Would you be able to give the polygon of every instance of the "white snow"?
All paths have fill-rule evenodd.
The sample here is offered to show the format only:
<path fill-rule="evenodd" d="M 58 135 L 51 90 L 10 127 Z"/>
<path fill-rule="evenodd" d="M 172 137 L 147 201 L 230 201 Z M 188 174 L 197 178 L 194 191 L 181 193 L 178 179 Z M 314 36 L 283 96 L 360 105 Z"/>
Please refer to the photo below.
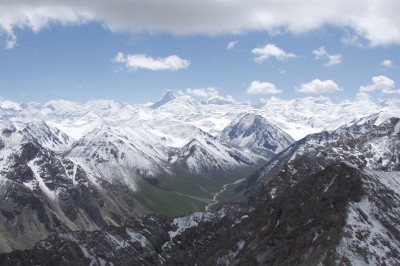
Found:
<path fill-rule="evenodd" d="M 273 187 L 270 192 L 270 195 L 272 199 L 274 198 L 276 193 L 277 189 L 276 187 Z"/>
<path fill-rule="evenodd" d="M 150 243 L 147 239 L 147 238 L 140 234 L 129 228 L 127 228 L 126 231 L 129 236 L 130 236 L 133 241 L 138 242 L 140 243 L 143 248 L 150 245 Z"/>
<path fill-rule="evenodd" d="M 394 257 L 390 256 L 391 252 L 400 253 L 400 244 L 396 239 L 391 236 L 391 232 L 387 228 L 382 221 L 390 221 L 389 217 L 400 217 L 400 211 L 399 206 L 393 206 L 386 212 L 382 212 L 375 201 L 369 197 L 365 197 L 359 202 L 351 203 L 348 208 L 348 214 L 347 221 L 342 240 L 336 251 L 340 256 L 339 260 L 343 257 L 348 258 L 353 265 L 382 265 L 384 261 L 386 265 L 397 265 L 399 262 Z M 400 172 L 391 172 L 373 171 L 369 170 L 364 172 L 370 176 L 370 180 L 365 182 L 364 187 L 367 191 L 372 190 L 388 189 L 393 191 L 392 197 L 395 197 L 397 201 L 400 200 Z"/>
<path fill-rule="evenodd" d="M 232 249 L 230 249 L 226 255 L 222 257 L 218 258 L 217 263 L 219 265 L 227 265 L 227 266 L 231 264 L 231 262 L 243 248 L 245 244 L 245 241 L 243 240 L 239 240 Z"/>
<path fill-rule="evenodd" d="M 0 109 L 9 109 L 17 111 L 21 111 L 22 110 L 21 106 L 17 103 L 7 100 L 0 100 Z"/>
<path fill-rule="evenodd" d="M 111 234 L 112 233 L 106 233 L 106 237 L 112 242 L 116 245 L 116 249 L 125 248 L 131 245 L 119 236 Z"/>
<path fill-rule="evenodd" d="M 198 226 L 198 220 L 201 220 L 203 217 L 206 218 L 208 217 L 207 213 L 200 212 L 196 212 L 192 214 L 193 215 L 183 217 L 175 218 L 174 217 L 173 224 L 177 226 L 177 229 L 174 231 L 169 231 L 170 238 L 172 239 L 184 231 L 189 228 L 196 227 Z"/>
<path fill-rule="evenodd" d="M 29 180 L 31 181 L 23 182 L 23 183 L 26 187 L 32 191 L 34 191 L 36 189 L 37 185 L 37 181 L 35 180 Z"/>
<path fill-rule="evenodd" d="M 33 173 L 38 185 L 41 190 L 49 199 L 54 201 L 56 199 L 56 195 L 54 191 L 47 187 L 41 175 L 41 171 L 40 167 L 36 164 L 36 159 L 32 160 L 33 161 L 28 162 L 28 165 L 31 169 Z"/>

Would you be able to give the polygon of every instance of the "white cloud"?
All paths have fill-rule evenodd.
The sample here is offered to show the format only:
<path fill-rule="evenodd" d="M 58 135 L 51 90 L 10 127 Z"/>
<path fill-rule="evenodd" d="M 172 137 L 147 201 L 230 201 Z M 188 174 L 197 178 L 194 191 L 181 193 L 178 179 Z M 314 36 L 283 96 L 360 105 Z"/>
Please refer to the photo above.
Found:
<path fill-rule="evenodd" d="M 220 95 L 218 88 L 212 87 L 208 87 L 206 88 L 187 88 L 187 89 L 183 91 L 179 91 L 180 94 L 185 95 L 189 95 L 199 99 L 204 100 L 221 99 L 230 101 L 235 102 L 234 98 L 230 95 L 224 96 Z"/>
<path fill-rule="evenodd" d="M 281 69 L 279 73 L 282 74 L 286 74 L 288 72 L 284 69 Z"/>
<path fill-rule="evenodd" d="M 312 51 L 312 53 L 315 55 L 315 59 L 321 59 L 326 57 L 327 53 L 324 47 L 323 46 L 317 49 Z"/>
<path fill-rule="evenodd" d="M 352 35 L 367 39 L 372 46 L 400 43 L 400 17 L 397 12 L 400 8 L 400 1 L 396 0 L 377 1 L 373 0 L 341 0 L 297 1 L 293 0 L 283 1 L 278 0 L 264 1 L 253 0 L 247 1 L 232 1 L 210 0 L 197 1 L 177 0 L 156 0 L 152 1 L 132 0 L 87 0 L 83 1 L 75 0 L 66 0 L 62 1 L 46 0 L 37 1 L 27 0 L 0 1 L 0 28 L 9 47 L 15 46 L 15 28 L 37 31 L 55 23 L 67 25 L 84 23 L 93 21 L 101 23 L 107 28 L 113 31 L 122 31 L 139 32 L 143 31 L 158 32 L 168 32 L 174 34 L 213 34 L 238 33 L 253 30 L 263 30 L 271 32 L 283 32 L 302 33 L 329 25 L 350 29 Z"/>
<path fill-rule="evenodd" d="M 317 60 L 327 60 L 327 64 L 323 64 L 328 67 L 331 66 L 342 63 L 342 55 L 338 54 L 329 54 L 325 49 L 323 46 L 313 51 L 312 52 Z"/>
<path fill-rule="evenodd" d="M 246 93 L 249 94 L 275 94 L 282 93 L 282 91 L 277 88 L 274 84 L 267 82 L 262 82 L 255 80 L 257 81 L 253 81 L 249 87 L 247 89 Z"/>
<path fill-rule="evenodd" d="M 390 60 L 383 60 L 380 65 L 385 68 L 390 68 L 394 66 L 394 63 Z"/>
<path fill-rule="evenodd" d="M 361 48 L 365 46 L 361 43 L 360 37 L 356 35 L 347 35 L 349 36 L 342 37 L 342 42 L 346 45 L 351 45 L 356 47 L 360 47 Z"/>
<path fill-rule="evenodd" d="M 324 65 L 327 66 L 329 66 L 327 67 L 334 65 L 342 63 L 342 57 L 343 59 L 342 55 L 338 54 L 334 54 L 336 55 L 329 55 L 328 58 L 328 62 Z"/>
<path fill-rule="evenodd" d="M 47 27 L 52 23 L 57 23 L 63 25 L 77 25 L 92 21 L 97 19 L 95 15 L 89 10 L 80 7 L 74 8 L 71 3 L 59 4 L 52 3 L 52 1 L 43 1 L 39 3 L 35 1 L 13 1 L 6 3 L 3 1 L 0 5 L 0 36 L 3 35 L 3 42 L 6 49 L 12 49 L 17 43 L 17 38 L 15 34 L 15 28 L 22 29 L 29 29 L 35 32 Z"/>
<path fill-rule="evenodd" d="M 211 99 L 213 98 L 217 98 L 220 96 L 219 93 L 218 89 L 214 87 L 210 87 L 206 88 L 187 88 L 184 93 L 195 97 Z"/>
<path fill-rule="evenodd" d="M 328 80 L 322 81 L 318 79 L 314 79 L 314 80 L 308 83 L 302 83 L 299 87 L 295 87 L 296 91 L 306 93 L 318 94 L 331 93 L 342 90 L 334 81 L 330 80 Z"/>
<path fill-rule="evenodd" d="M 229 50 L 235 47 L 235 45 L 239 42 L 237 41 L 231 41 L 233 42 L 229 42 L 227 46 L 228 51 Z"/>
<path fill-rule="evenodd" d="M 265 44 L 267 45 L 260 47 L 252 49 L 252 53 L 256 56 L 254 60 L 258 63 L 261 63 L 266 60 L 272 57 L 282 61 L 292 58 L 296 58 L 296 55 L 292 53 L 289 53 L 278 47 L 274 44 Z"/>
<path fill-rule="evenodd" d="M 400 95 L 400 90 L 396 90 L 395 87 L 395 82 L 391 79 L 385 76 L 374 76 L 372 79 L 372 83 L 368 85 L 364 86 L 360 86 L 359 92 L 362 93 L 367 93 L 377 91 L 379 91 L 386 94 L 390 94 L 399 93 Z"/>
<path fill-rule="evenodd" d="M 173 55 L 163 58 L 153 58 L 148 56 L 144 54 L 131 54 L 125 55 L 122 53 L 118 53 L 114 58 L 114 62 L 123 64 L 127 69 L 131 70 L 142 69 L 146 69 L 155 71 L 162 70 L 175 70 L 184 69 L 188 68 L 190 64 L 190 60 L 181 59 L 178 55 Z"/>

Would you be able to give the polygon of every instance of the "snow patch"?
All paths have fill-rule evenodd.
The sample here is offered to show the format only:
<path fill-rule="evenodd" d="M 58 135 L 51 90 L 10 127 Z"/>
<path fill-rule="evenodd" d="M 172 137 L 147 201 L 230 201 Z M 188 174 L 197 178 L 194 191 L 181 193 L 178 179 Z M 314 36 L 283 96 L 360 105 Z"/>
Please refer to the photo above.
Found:
<path fill-rule="evenodd" d="M 140 234 L 129 228 L 127 228 L 126 231 L 127 233 L 133 241 L 138 242 L 140 243 L 143 248 L 150 245 L 150 243 L 147 239 L 147 238 Z"/>
<path fill-rule="evenodd" d="M 44 180 L 41 175 L 41 171 L 40 166 L 39 167 L 36 163 L 37 159 L 34 159 L 27 164 L 31 169 L 34 174 L 34 176 L 42 192 L 50 199 L 54 201 L 56 200 L 56 196 L 55 192 L 48 188 Z"/>

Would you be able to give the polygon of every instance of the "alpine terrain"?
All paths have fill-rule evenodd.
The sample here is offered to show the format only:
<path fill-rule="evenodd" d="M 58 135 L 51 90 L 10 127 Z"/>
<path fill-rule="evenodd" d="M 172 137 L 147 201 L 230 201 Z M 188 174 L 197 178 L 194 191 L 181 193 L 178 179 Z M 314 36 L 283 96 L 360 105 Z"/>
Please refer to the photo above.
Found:
<path fill-rule="evenodd" d="M 0 235 L 0 265 L 395 265 L 400 264 L 400 128 L 399 108 L 392 102 L 375 103 L 365 98 L 350 102 L 334 103 L 325 98 L 306 98 L 288 101 L 272 98 L 260 107 L 217 98 L 209 101 L 199 101 L 189 96 L 169 92 L 157 103 L 142 105 L 129 105 L 103 99 L 82 104 L 58 100 L 43 105 L 34 103 L 20 104 L 5 100 L 0 101 Z"/>

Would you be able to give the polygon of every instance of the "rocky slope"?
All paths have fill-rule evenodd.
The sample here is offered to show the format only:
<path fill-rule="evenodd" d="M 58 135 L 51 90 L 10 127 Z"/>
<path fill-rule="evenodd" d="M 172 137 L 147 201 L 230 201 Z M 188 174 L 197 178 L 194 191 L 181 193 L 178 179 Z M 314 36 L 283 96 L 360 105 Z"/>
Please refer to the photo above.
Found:
<path fill-rule="evenodd" d="M 107 100 L 98 100 L 82 104 L 60 100 L 43 105 L 34 103 L 20 104 L 0 99 L 0 253 L 19 249 L 32 248 L 37 241 L 56 233 L 68 236 L 77 234 L 83 246 L 90 238 L 100 234 L 106 230 L 124 230 L 111 227 L 134 223 L 131 230 L 136 230 L 137 224 L 132 218 L 145 216 L 151 210 L 173 216 L 186 214 L 215 202 L 215 196 L 227 184 L 236 184 L 246 171 L 251 171 L 274 155 L 270 162 L 244 182 L 238 195 L 252 195 L 256 197 L 250 206 L 225 208 L 226 212 L 196 214 L 198 218 L 183 218 L 189 233 L 187 241 L 169 239 L 165 236 L 173 234 L 175 221 L 150 215 L 167 229 L 161 231 L 161 241 L 155 229 L 147 228 L 159 242 L 151 253 L 165 263 L 182 263 L 187 254 L 192 254 L 190 262 L 199 262 L 201 257 L 210 264 L 240 257 L 239 249 L 245 249 L 251 236 L 244 233 L 259 234 L 258 228 L 270 224 L 264 221 L 251 227 L 243 227 L 243 234 L 232 232 L 226 228 L 235 224 L 243 217 L 251 217 L 255 205 L 265 201 L 268 195 L 275 195 L 280 190 L 287 192 L 293 187 L 284 187 L 285 182 L 279 179 L 282 171 L 291 172 L 291 180 L 309 177 L 331 167 L 349 167 L 359 171 L 362 178 L 376 180 L 383 175 L 388 180 L 379 191 L 386 191 L 387 184 L 395 185 L 399 168 L 398 122 L 394 118 L 383 123 L 390 110 L 397 110 L 395 105 L 374 106 L 373 111 L 383 111 L 379 115 L 357 120 L 361 113 L 369 113 L 368 102 L 329 104 L 327 109 L 345 112 L 343 122 L 318 115 L 325 104 L 316 104 L 314 109 L 306 106 L 319 100 L 310 98 L 297 101 L 270 105 L 274 113 L 279 105 L 294 108 L 294 113 L 307 107 L 304 116 L 296 122 L 287 115 L 274 116 L 267 107 L 261 108 L 220 99 L 201 102 L 189 97 L 170 93 L 155 105 L 129 105 Z M 305 133 L 324 128 L 335 128 L 335 130 L 311 135 L 285 148 L 292 140 L 275 125 L 284 125 L 287 132 Z M 198 243 L 206 243 L 220 252 L 215 255 L 200 247 Z M 386 205 L 378 197 L 372 205 L 379 209 Z M 193 227 L 202 228 L 202 222 L 207 222 L 201 236 Z M 36 251 L 27 251 L 26 256 L 36 256 Z M 383 225 L 389 233 L 396 232 Z M 263 191 L 253 190 L 264 185 Z M 187 233 L 183 229 L 176 236 Z M 54 250 L 62 254 L 57 245 Z M 92 253 L 92 257 L 105 255 Z M 365 205 L 353 205 L 363 209 Z M 351 126 L 340 126 L 352 122 Z M 158 248 L 158 244 L 169 248 Z M 192 241 L 199 238 L 201 242 Z"/>
<path fill-rule="evenodd" d="M 290 148 L 276 156 L 287 160 L 277 168 L 266 167 L 257 175 L 257 186 L 248 202 L 224 207 L 215 213 L 200 212 L 184 217 L 169 219 L 156 215 L 130 220 L 122 227 L 110 226 L 94 232 L 73 232 L 54 235 L 36 244 L 34 249 L 0 255 L 1 265 L 25 265 L 36 264 L 83 265 L 112 263 L 116 265 L 130 264 L 151 265 L 358 265 L 396 265 L 400 263 L 400 178 L 399 169 L 400 119 L 394 117 L 375 126 L 376 117 L 362 121 L 352 127 L 309 137 L 296 143 Z"/>
<path fill-rule="evenodd" d="M 263 167 L 246 180 L 245 187 L 250 187 L 255 184 L 261 183 L 282 170 L 282 166 L 306 155 L 310 158 L 307 164 L 310 170 L 323 168 L 332 161 L 345 158 L 346 160 L 364 168 L 367 167 L 375 170 L 398 171 L 399 153 L 399 145 L 398 137 L 399 127 L 398 122 L 399 118 L 390 118 L 385 121 L 387 115 L 383 114 L 376 114 L 365 118 L 360 119 L 350 126 L 343 126 L 335 130 L 312 134 L 294 143 L 272 159 Z M 320 162 L 321 155 L 325 156 L 323 161 Z"/>
<path fill-rule="evenodd" d="M 7 251 L 32 247 L 34 243 L 53 233 L 74 230 L 92 230 L 99 229 L 108 224 L 121 225 L 129 217 L 142 215 L 148 212 L 128 194 L 128 189 L 125 183 L 112 184 L 87 173 L 81 166 L 49 149 L 42 147 L 40 143 L 50 139 L 55 140 L 52 144 L 64 145 L 54 133 L 60 133 L 56 130 L 52 130 L 41 132 L 40 139 L 32 136 L 31 130 L 33 126 L 29 124 L 21 130 L 11 129 L 3 129 L 0 138 L 3 144 L 0 150 L 1 165 L 0 174 L 0 217 L 0 251 Z M 48 126 L 43 128 L 49 130 Z"/>
<path fill-rule="evenodd" d="M 7 252 L 18 249 L 31 248 L 37 241 L 54 233 L 75 230 L 96 230 L 108 225 L 122 225 L 128 218 L 141 216 L 154 210 L 173 215 L 192 212 L 208 204 L 212 197 L 212 193 L 200 179 L 205 177 L 210 186 L 222 186 L 221 181 L 214 185 L 213 178 L 227 177 L 231 173 L 242 170 L 253 169 L 265 159 L 261 157 L 245 153 L 221 143 L 218 139 L 191 125 L 184 126 L 179 122 L 166 126 L 170 129 L 175 127 L 181 130 L 166 135 L 162 134 L 165 129 L 161 126 L 156 128 L 135 125 L 113 127 L 106 123 L 91 131 L 77 141 L 50 124 L 33 117 L 23 119 L 10 110 L 8 117 L 4 114 L 0 123 L 1 127 L 0 144 L 0 235 L 0 252 Z M 175 187 L 160 188 L 157 181 L 167 176 L 177 179 Z M 180 180 L 176 178 L 177 172 L 185 177 L 194 175 L 200 184 L 187 182 L 183 185 L 179 185 Z M 110 108 L 100 108 L 95 115 L 106 116 L 113 109 L 121 110 L 122 106 L 114 103 Z M 19 112 L 24 112 L 24 117 L 28 115 L 23 107 L 13 106 Z M 66 108 L 61 112 L 69 116 L 74 108 Z M 181 148 L 180 142 L 190 141 Z M 46 108 L 57 110 L 53 105 Z"/>
<path fill-rule="evenodd" d="M 294 139 L 284 132 L 269 122 L 263 117 L 261 115 L 251 114 L 243 114 L 245 115 L 240 115 L 228 126 L 222 131 L 220 137 L 223 142 L 235 147 L 246 149 L 252 152 L 268 158 L 270 158 L 274 155 L 280 152 L 294 142 Z"/>
<path fill-rule="evenodd" d="M 245 206 L 226 207 L 215 213 L 198 213 L 172 220 L 152 215 L 145 218 L 132 220 L 122 227 L 108 227 L 100 231 L 89 232 L 74 232 L 54 235 L 38 243 L 33 250 L 21 251 L 0 255 L 1 265 L 29 265 L 33 264 L 83 265 L 112 263 L 116 265 L 136 264 L 143 265 L 326 265 L 353 265 L 378 264 L 395 265 L 400 263 L 400 238 L 398 224 L 400 196 L 399 192 L 400 184 L 398 174 L 385 174 L 367 173 L 347 163 L 337 163 L 304 178 L 296 177 L 283 172 L 278 176 L 279 182 L 273 193 L 266 186 L 249 204 L 253 207 Z"/>

